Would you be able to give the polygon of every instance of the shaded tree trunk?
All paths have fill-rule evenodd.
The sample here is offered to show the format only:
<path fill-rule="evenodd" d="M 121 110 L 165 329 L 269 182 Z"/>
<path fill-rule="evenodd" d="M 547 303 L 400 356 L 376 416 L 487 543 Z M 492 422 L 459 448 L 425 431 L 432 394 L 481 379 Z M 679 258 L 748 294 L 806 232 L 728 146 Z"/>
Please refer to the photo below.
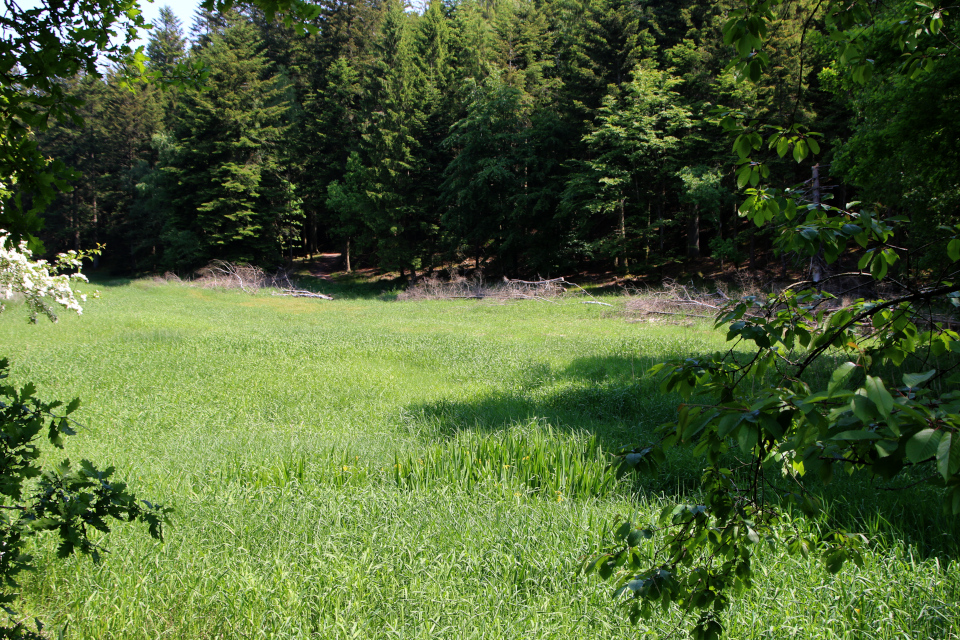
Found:
<path fill-rule="evenodd" d="M 625 198 L 621 198 L 619 205 L 619 225 L 620 245 L 621 243 L 620 252 L 622 265 L 625 270 L 629 269 L 629 264 L 627 255 L 626 238 L 625 215 Z"/>
<path fill-rule="evenodd" d="M 699 237 L 700 233 L 699 224 L 700 219 L 699 212 L 699 206 L 695 206 L 692 214 L 688 217 L 687 234 L 687 257 L 695 259 L 700 257 L 700 244 Z"/>
<path fill-rule="evenodd" d="M 810 259 L 809 272 L 809 277 L 814 283 L 818 283 L 828 276 L 828 266 L 824 256 L 823 250 L 821 244 L 821 249 Z M 812 169 L 812 175 L 811 182 L 813 203 L 819 205 L 821 202 L 821 186 L 819 172 L 819 164 L 815 164 Z"/>

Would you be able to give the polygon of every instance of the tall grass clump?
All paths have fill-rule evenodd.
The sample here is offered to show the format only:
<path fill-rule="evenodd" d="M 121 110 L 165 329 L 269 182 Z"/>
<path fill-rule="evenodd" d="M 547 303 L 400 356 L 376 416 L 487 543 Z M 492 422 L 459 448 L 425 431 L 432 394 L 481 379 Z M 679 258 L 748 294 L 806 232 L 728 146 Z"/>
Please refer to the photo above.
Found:
<path fill-rule="evenodd" d="M 395 457 L 393 477 L 397 485 L 403 487 L 427 487 L 440 484 L 452 486 L 468 491 L 493 485 L 537 495 L 560 501 L 570 498 L 607 496 L 617 488 L 616 474 L 596 435 L 581 433 L 561 433 L 539 419 L 495 433 L 479 433 L 475 431 L 461 431 L 455 437 L 417 452 Z"/>

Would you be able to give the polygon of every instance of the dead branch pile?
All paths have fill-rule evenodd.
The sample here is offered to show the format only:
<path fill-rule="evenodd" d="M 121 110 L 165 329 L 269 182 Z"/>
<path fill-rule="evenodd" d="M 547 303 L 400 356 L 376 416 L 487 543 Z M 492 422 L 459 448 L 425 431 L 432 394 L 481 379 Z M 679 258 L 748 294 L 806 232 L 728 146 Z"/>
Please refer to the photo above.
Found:
<path fill-rule="evenodd" d="M 303 297 L 332 300 L 332 296 L 297 288 L 288 273 L 282 269 L 272 275 L 259 267 L 243 263 L 233 263 L 217 259 L 197 272 L 196 276 L 189 284 L 206 288 L 239 289 L 247 293 L 256 293 L 263 289 L 274 289 L 273 295 L 296 297 Z M 184 282 L 177 276 L 169 272 L 163 276 L 165 281 Z"/>
<path fill-rule="evenodd" d="M 178 275 L 172 272 L 168 271 L 161 276 L 154 276 L 153 281 L 158 284 L 163 284 L 169 282 L 183 283 L 183 281 Z"/>
<path fill-rule="evenodd" d="M 626 304 L 626 314 L 633 317 L 653 315 L 658 316 L 674 316 L 686 318 L 705 318 L 712 319 L 724 304 L 730 300 L 727 293 L 719 288 L 713 291 L 698 288 L 691 284 L 685 285 L 667 280 L 661 288 L 629 292 Z"/>
<path fill-rule="evenodd" d="M 193 283 L 199 286 L 207 288 L 234 289 L 238 288 L 249 293 L 254 293 L 265 287 L 275 286 L 274 280 L 276 276 L 270 276 L 259 267 L 242 263 L 234 263 L 218 260 L 214 260 L 207 266 L 197 271 L 197 276 Z M 289 281 L 283 273 L 285 284 L 289 285 Z"/>
<path fill-rule="evenodd" d="M 456 275 L 448 280 L 441 280 L 437 275 L 422 279 L 398 295 L 399 300 L 459 299 L 496 300 L 535 300 L 555 302 L 557 298 L 584 291 L 576 285 L 567 281 L 563 278 L 543 279 L 534 281 L 514 280 L 505 278 L 501 281 L 488 282 L 480 276 L 469 279 L 460 275 Z"/>

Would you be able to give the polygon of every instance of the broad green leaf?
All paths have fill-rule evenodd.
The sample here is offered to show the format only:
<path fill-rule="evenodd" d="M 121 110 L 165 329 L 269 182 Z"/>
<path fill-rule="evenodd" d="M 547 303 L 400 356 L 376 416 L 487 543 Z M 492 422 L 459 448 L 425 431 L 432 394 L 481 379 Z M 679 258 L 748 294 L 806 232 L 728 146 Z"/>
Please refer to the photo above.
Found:
<path fill-rule="evenodd" d="M 882 381 L 879 377 L 867 376 L 865 386 L 868 396 L 876 405 L 884 417 L 889 419 L 894 406 L 894 402 L 892 396 L 886 389 Z"/>
<path fill-rule="evenodd" d="M 833 396 L 837 391 L 841 389 L 852 373 L 856 369 L 856 365 L 852 362 L 846 362 L 836 369 L 831 376 L 827 391 L 829 396 Z"/>
<path fill-rule="evenodd" d="M 741 159 L 745 158 L 750 154 L 751 146 L 749 139 L 745 134 L 741 134 L 735 139 L 734 146 L 734 150 Z"/>
<path fill-rule="evenodd" d="M 949 241 L 947 248 L 948 256 L 952 261 L 956 261 L 960 260 L 960 239 L 954 238 Z"/>
<path fill-rule="evenodd" d="M 747 454 L 751 453 L 758 442 L 759 433 L 757 428 L 754 424 L 748 423 L 744 423 L 740 428 L 737 435 L 738 443 L 742 451 Z"/>
<path fill-rule="evenodd" d="M 846 559 L 846 552 L 843 550 L 833 550 L 825 558 L 826 568 L 829 573 L 833 574 L 837 573 L 841 569 L 843 564 Z"/>
<path fill-rule="evenodd" d="M 721 438 L 726 438 L 740 423 L 744 415 L 740 413 L 728 413 L 719 421 L 718 428 L 718 436 Z"/>
<path fill-rule="evenodd" d="M 793 156 L 796 162 L 799 163 L 807 156 L 807 146 L 804 140 L 800 139 L 795 142 L 793 152 Z"/>
<path fill-rule="evenodd" d="M 872 423 L 878 416 L 877 409 L 874 403 L 867 397 L 859 394 L 854 396 L 851 402 L 851 408 L 853 412 L 859 419 L 865 423 Z"/>
<path fill-rule="evenodd" d="M 914 463 L 920 463 L 933 457 L 937 454 L 941 436 L 941 432 L 937 430 L 928 428 L 921 431 L 914 435 L 907 443 L 905 452 L 908 459 Z"/>
<path fill-rule="evenodd" d="M 777 142 L 776 150 L 780 158 L 784 157 L 789 150 L 789 142 L 786 136 L 781 136 Z"/>
<path fill-rule="evenodd" d="M 905 386 L 912 388 L 917 387 L 932 378 L 938 370 L 934 369 L 923 373 L 904 374 L 902 378 Z"/>
<path fill-rule="evenodd" d="M 949 480 L 951 476 L 957 474 L 960 469 L 960 437 L 952 433 L 945 433 L 940 440 L 937 451 L 937 468 L 945 480 Z"/>
<path fill-rule="evenodd" d="M 882 436 L 874 432 L 863 430 L 853 430 L 849 431 L 845 431 L 832 436 L 831 440 L 849 441 L 872 440 L 881 440 Z"/>
<path fill-rule="evenodd" d="M 878 259 L 873 260 L 871 267 L 871 273 L 874 279 L 879 281 L 884 278 L 888 270 L 888 263 L 878 255 Z"/>

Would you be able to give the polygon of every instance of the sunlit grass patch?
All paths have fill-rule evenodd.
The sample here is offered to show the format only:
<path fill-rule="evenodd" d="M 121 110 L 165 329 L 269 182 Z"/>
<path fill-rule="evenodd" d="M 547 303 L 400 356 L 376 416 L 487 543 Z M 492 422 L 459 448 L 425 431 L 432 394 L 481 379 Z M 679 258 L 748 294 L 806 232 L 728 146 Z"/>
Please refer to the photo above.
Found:
<path fill-rule="evenodd" d="M 468 491 L 484 486 L 494 485 L 516 495 L 535 495 L 557 501 L 574 498 L 607 496 L 616 489 L 617 481 L 614 470 L 596 435 L 559 433 L 541 421 L 534 421 L 494 433 L 463 431 L 449 440 L 417 452 L 395 457 L 393 476 L 397 485 L 404 487 L 427 487 L 439 485 L 455 487 Z"/>

